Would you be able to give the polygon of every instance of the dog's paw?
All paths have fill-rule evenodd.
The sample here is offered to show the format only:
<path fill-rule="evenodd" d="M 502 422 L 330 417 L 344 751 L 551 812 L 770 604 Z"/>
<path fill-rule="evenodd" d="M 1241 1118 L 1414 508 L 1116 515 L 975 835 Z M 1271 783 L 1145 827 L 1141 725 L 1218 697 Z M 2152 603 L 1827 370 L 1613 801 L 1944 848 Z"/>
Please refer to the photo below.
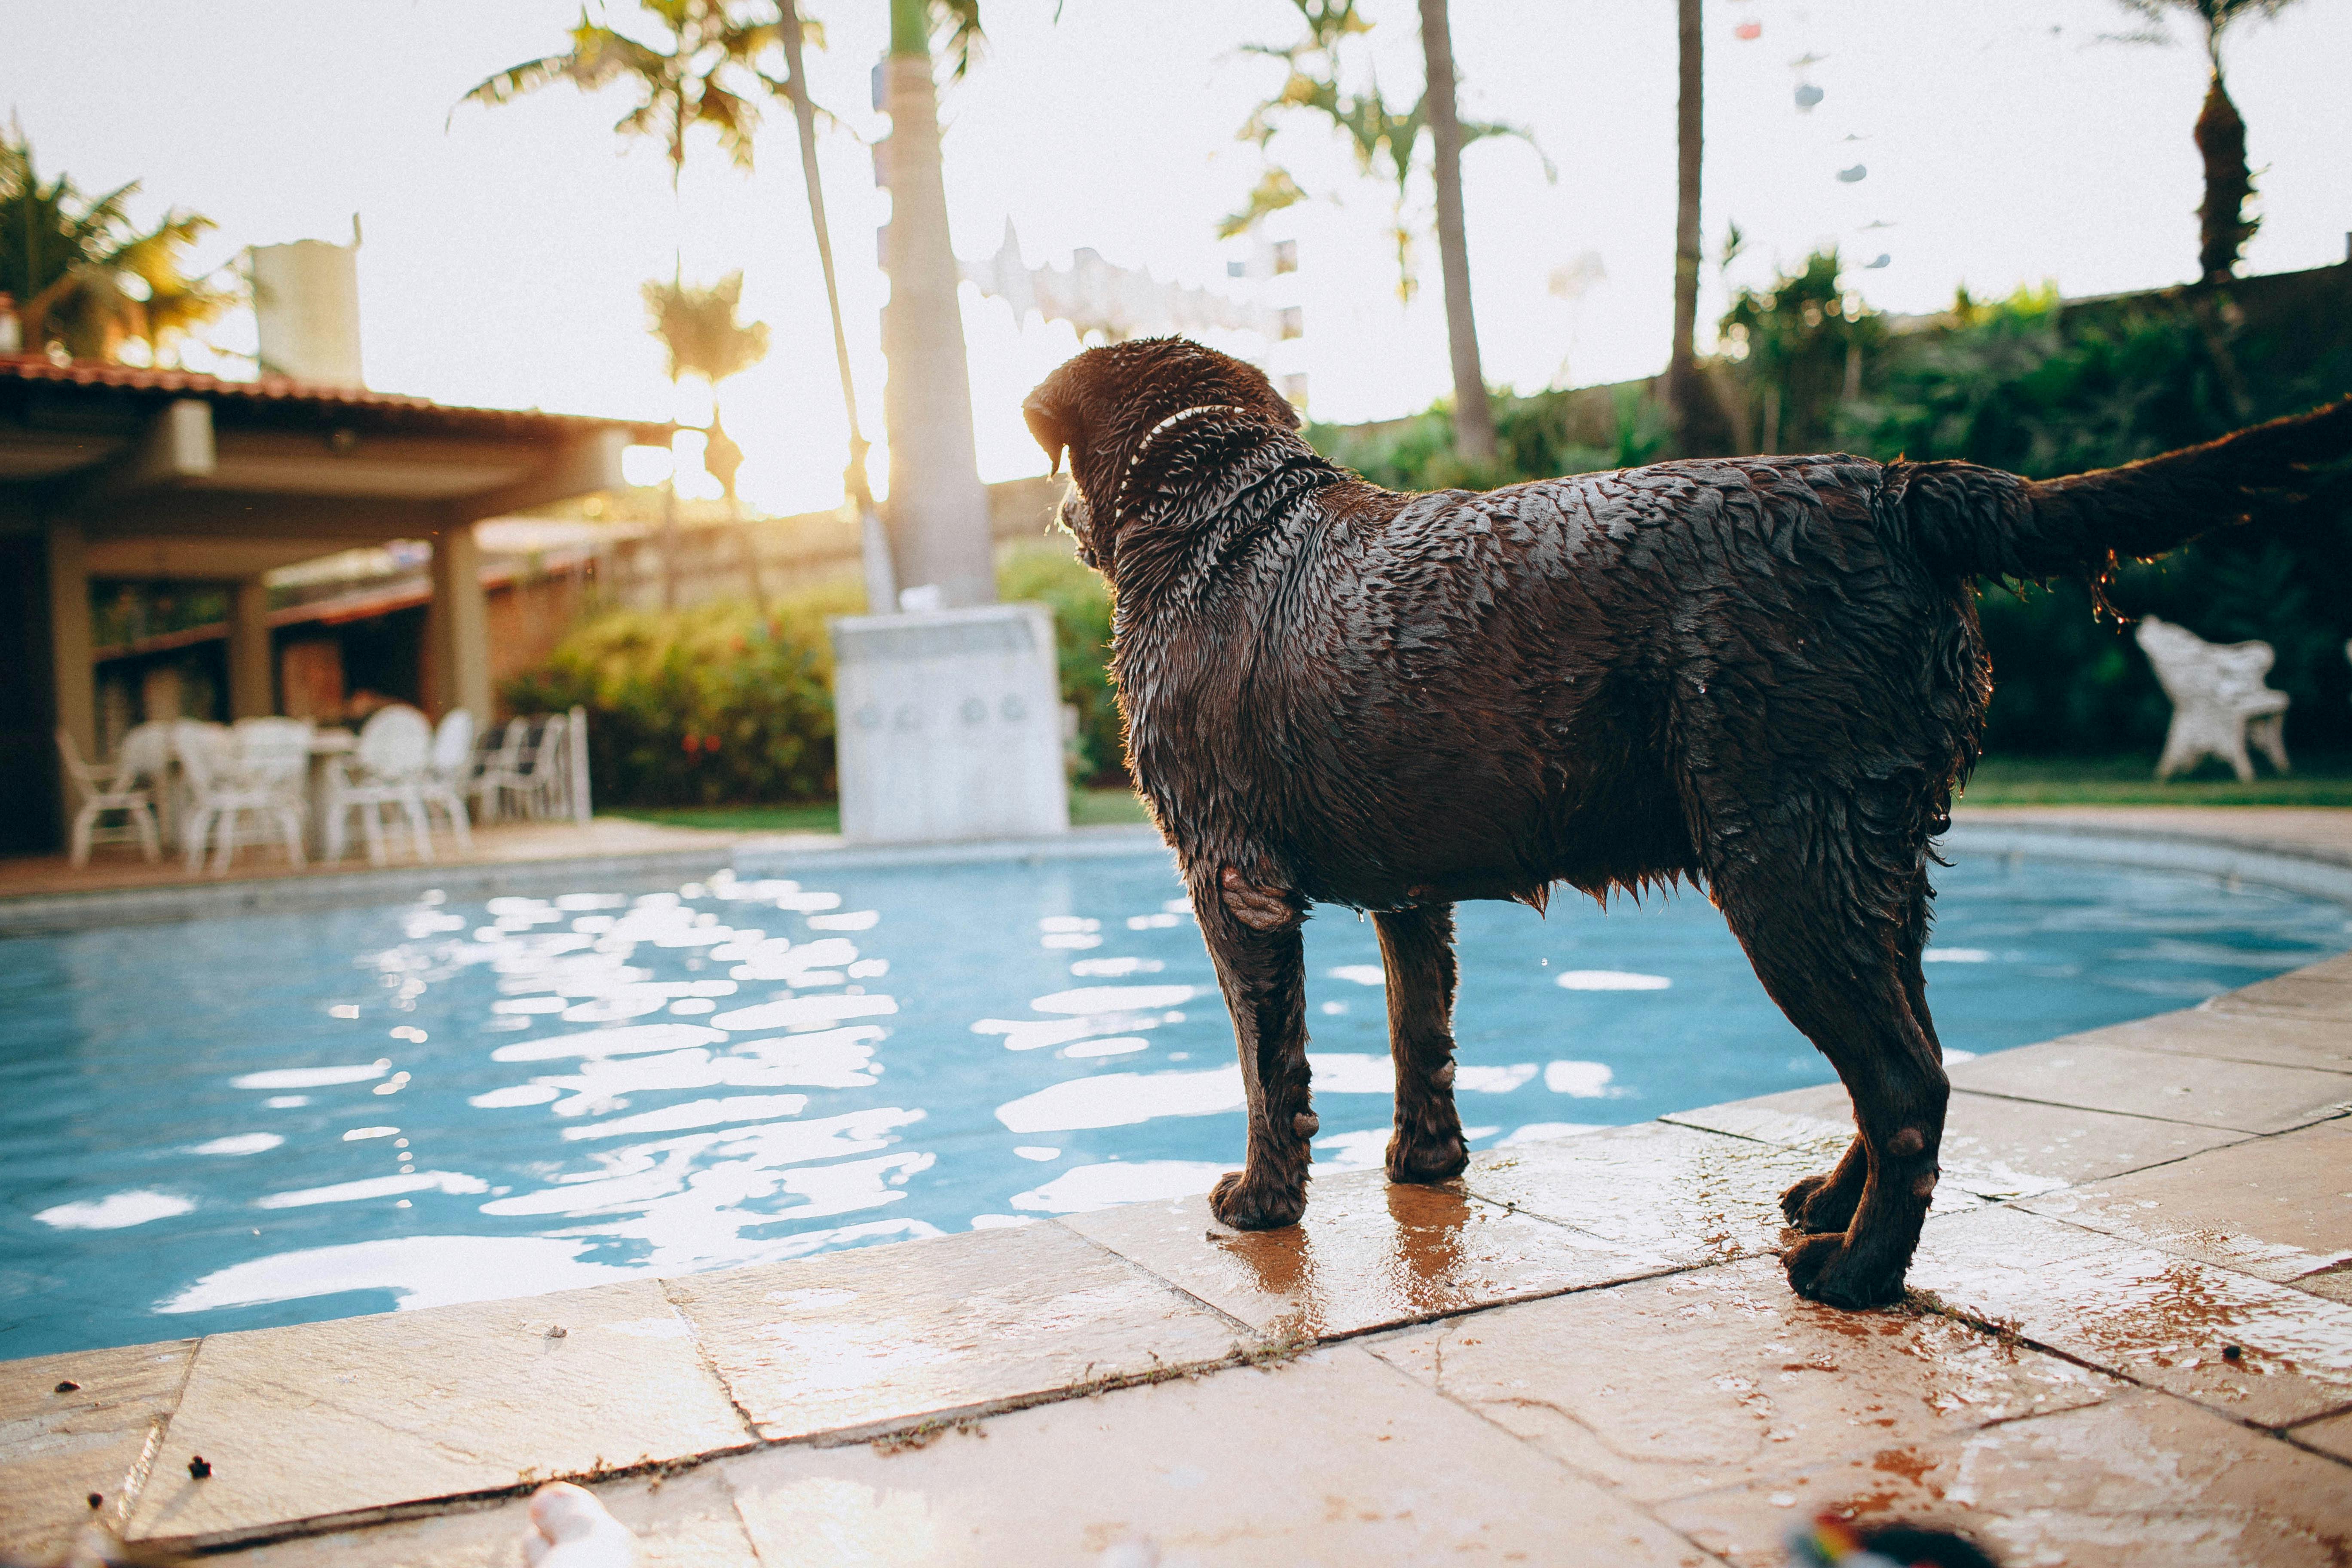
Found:
<path fill-rule="evenodd" d="M 1297 1224 L 1307 1204 L 1303 1188 L 1285 1190 L 1252 1181 L 1246 1171 L 1226 1173 L 1213 1186 L 1208 1199 L 1213 1218 L 1230 1228 L 1245 1231 L 1276 1229 Z"/>
<path fill-rule="evenodd" d="M 1428 1184 L 1444 1182 L 1460 1174 L 1466 1166 L 1467 1151 L 1457 1131 L 1446 1133 L 1416 1135 L 1409 1141 L 1402 1131 L 1393 1134 L 1386 1149 L 1386 1170 L 1391 1183 Z"/>
<path fill-rule="evenodd" d="M 1812 1235 L 1844 1232 L 1852 1222 L 1860 1193 L 1839 1188 L 1835 1184 L 1835 1173 L 1806 1177 L 1789 1187 L 1780 1197 L 1780 1206 L 1789 1225 Z"/>
<path fill-rule="evenodd" d="M 1799 1296 L 1843 1310 L 1862 1310 L 1887 1305 L 1902 1298 L 1904 1288 L 1903 1270 L 1859 1267 L 1843 1235 L 1814 1235 L 1795 1243 L 1781 1257 L 1790 1288 Z"/>

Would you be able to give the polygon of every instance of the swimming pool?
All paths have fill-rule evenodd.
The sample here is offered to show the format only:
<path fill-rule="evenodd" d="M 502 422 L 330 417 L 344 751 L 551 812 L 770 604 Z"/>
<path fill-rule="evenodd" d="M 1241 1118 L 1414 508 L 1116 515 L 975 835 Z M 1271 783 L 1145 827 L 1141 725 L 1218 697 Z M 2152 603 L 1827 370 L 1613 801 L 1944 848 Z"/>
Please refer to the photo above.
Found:
<path fill-rule="evenodd" d="M 715 874 L 699 882 L 274 914 L 0 942 L 0 1358 L 677 1274 L 1202 1190 L 1242 1152 L 1241 1090 L 1223 1007 L 1170 865 L 1160 857 L 842 870 L 792 881 Z M 1715 910 L 1688 892 L 1609 911 L 1561 900 L 1547 920 L 1516 905 L 1464 905 L 1457 1091 L 1476 1148 L 1830 1080 L 1827 1066 L 1769 1004 Z M 1947 1049 L 1978 1054 L 2168 1009 L 2352 946 L 2343 905 L 2186 876 L 1979 856 L 1944 873 L 1929 985 Z M 1370 923 L 1328 910 L 1307 927 L 1320 1168 L 1378 1163 L 1391 1110 L 1377 944 Z"/>

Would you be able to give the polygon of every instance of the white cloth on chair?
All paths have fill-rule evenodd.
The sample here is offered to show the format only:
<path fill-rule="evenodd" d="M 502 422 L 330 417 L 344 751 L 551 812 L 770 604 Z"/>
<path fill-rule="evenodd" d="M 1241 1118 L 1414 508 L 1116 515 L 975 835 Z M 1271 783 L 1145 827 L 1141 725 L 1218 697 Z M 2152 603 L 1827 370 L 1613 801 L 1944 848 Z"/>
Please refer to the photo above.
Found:
<path fill-rule="evenodd" d="M 326 857 L 340 860 L 346 846 L 348 814 L 359 810 L 370 862 L 380 866 L 387 861 L 383 814 L 384 806 L 396 806 L 407 819 L 416 858 L 428 863 L 432 857 L 423 789 L 432 755 L 433 730 L 425 714 L 411 706 L 393 705 L 379 710 L 363 723 L 352 754 L 328 774 L 326 800 Z"/>
<path fill-rule="evenodd" d="M 2287 694 L 2266 687 L 2263 679 L 2275 659 L 2271 645 L 2257 640 L 2228 645 L 2210 644 L 2181 626 L 2150 616 L 2143 618 L 2135 632 L 2175 710 L 2155 776 L 2160 781 L 2192 767 L 2209 754 L 2226 762 L 2242 783 L 2253 779 L 2248 742 L 2261 748 L 2283 774 L 2290 770 L 2283 735 L 2283 717 L 2291 701 Z"/>

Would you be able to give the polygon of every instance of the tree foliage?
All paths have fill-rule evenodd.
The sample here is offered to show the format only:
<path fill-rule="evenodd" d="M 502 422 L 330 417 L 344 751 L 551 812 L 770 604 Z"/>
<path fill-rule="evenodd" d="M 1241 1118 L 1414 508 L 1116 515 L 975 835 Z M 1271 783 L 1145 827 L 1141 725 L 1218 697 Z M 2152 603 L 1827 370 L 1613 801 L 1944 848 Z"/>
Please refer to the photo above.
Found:
<path fill-rule="evenodd" d="M 667 374 L 674 382 L 688 374 L 699 375 L 713 387 L 764 359 L 770 342 L 770 329 L 765 321 L 743 322 L 738 319 L 743 275 L 740 268 L 709 286 L 653 280 L 641 286 L 649 316 L 648 330 L 663 343 L 667 356 Z"/>
<path fill-rule="evenodd" d="M 1727 353 L 1741 363 L 1764 416 L 1759 444 L 1767 450 L 1787 452 L 1813 451 L 1833 443 L 1837 406 L 1884 336 L 1883 321 L 1855 292 L 1842 286 L 1839 251 L 1833 247 L 1812 253 L 1795 272 L 1780 273 L 1768 289 L 1738 288 L 1719 326 Z"/>
<path fill-rule="evenodd" d="M 166 361 L 182 339 L 236 303 L 239 290 L 188 272 L 188 250 L 214 222 L 199 215 L 171 209 L 152 227 L 142 228 L 130 216 L 129 205 L 142 186 L 133 181 L 100 196 L 87 195 L 66 174 L 45 180 L 38 173 L 29 140 L 18 127 L 0 140 L 0 291 L 14 296 L 24 348 L 30 353 L 58 348 L 77 359 L 117 360 L 127 345 L 137 343 L 152 363 Z"/>
<path fill-rule="evenodd" d="M 1410 300 L 1419 286 L 1414 258 L 1417 235 L 1426 221 L 1408 211 L 1414 177 L 1424 163 L 1421 150 L 1428 128 L 1425 90 L 1404 108 L 1392 107 L 1373 73 L 1355 68 L 1356 43 L 1372 31 L 1374 24 L 1361 15 L 1358 0 L 1291 0 L 1304 26 L 1301 37 L 1289 45 L 1245 44 L 1244 54 L 1281 61 L 1286 70 L 1279 91 L 1252 110 L 1237 135 L 1265 152 L 1287 121 L 1302 114 L 1326 123 L 1344 137 L 1362 174 L 1393 186 L 1391 231 L 1398 263 L 1400 299 Z M 1271 161 L 1242 207 L 1218 224 L 1220 238 L 1244 234 L 1270 214 L 1309 198 L 1289 170 Z M 1465 120 L 1460 122 L 1464 144 L 1492 137 L 1516 137 L 1535 149 L 1549 179 L 1557 172 L 1528 130 L 1507 122 Z"/>
<path fill-rule="evenodd" d="M 662 143 L 675 187 L 685 163 L 688 132 L 698 126 L 709 128 L 739 168 L 753 165 L 753 137 L 761 117 L 757 96 L 763 80 L 755 66 L 757 57 L 778 40 L 777 22 L 740 17 L 725 0 L 639 0 L 641 11 L 667 37 L 650 44 L 582 14 L 566 51 L 519 63 L 491 76 L 465 93 L 463 100 L 498 106 L 561 81 L 585 91 L 597 91 L 615 83 L 627 84 L 637 100 L 614 125 L 615 133 L 630 138 L 656 138 Z"/>

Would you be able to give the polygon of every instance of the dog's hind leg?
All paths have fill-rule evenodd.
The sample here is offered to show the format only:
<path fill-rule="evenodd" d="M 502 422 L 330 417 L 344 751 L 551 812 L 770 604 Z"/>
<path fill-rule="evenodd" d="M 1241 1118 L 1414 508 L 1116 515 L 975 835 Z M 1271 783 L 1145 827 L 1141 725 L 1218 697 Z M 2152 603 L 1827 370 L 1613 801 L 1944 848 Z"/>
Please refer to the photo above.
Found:
<path fill-rule="evenodd" d="M 1240 1230 L 1271 1229 L 1294 1224 L 1304 1211 L 1312 1139 L 1319 1126 L 1311 1107 L 1305 1018 L 1302 913 L 1270 893 L 1255 900 L 1237 896 L 1217 867 L 1188 868 L 1192 906 L 1234 1022 L 1248 1116 L 1245 1168 L 1224 1174 L 1209 1194 L 1210 1207 L 1219 1222 Z"/>
<path fill-rule="evenodd" d="M 1386 1150 L 1386 1168 L 1391 1182 L 1440 1183 L 1461 1173 L 1467 1162 L 1453 1091 L 1454 1070 L 1451 1020 L 1456 985 L 1453 910 L 1449 904 L 1374 914 L 1384 963 L 1391 1049 L 1396 1080 L 1394 1131 Z"/>
<path fill-rule="evenodd" d="M 1846 1231 L 1860 1203 L 1870 1170 L 1866 1141 L 1858 1133 L 1833 1171 L 1800 1180 L 1781 1194 L 1780 1205 L 1790 1224 L 1810 1234 Z M 1912 1017 L 1925 1036 L 1937 1063 L 1943 1054 L 1926 1000 L 1924 972 L 1920 956 L 1927 940 L 1929 903 L 1933 896 L 1923 870 L 1913 880 L 1906 920 L 1897 941 L 1896 969 Z"/>
<path fill-rule="evenodd" d="M 1808 1227 L 1833 1226 L 1842 1209 L 1850 1215 L 1841 1232 L 1808 1236 L 1783 1255 L 1791 1286 L 1801 1295 L 1852 1309 L 1896 1300 L 1936 1185 L 1939 1145 L 1948 1088 L 1916 976 L 1916 942 L 1924 938 L 1924 879 L 1916 866 L 1903 870 L 1867 852 L 1890 847 L 1853 844 L 1854 815 L 1838 810 L 1815 830 L 1783 823 L 1783 837 L 1836 845 L 1826 864 L 1810 855 L 1724 868 L 1712 878 L 1717 898 L 1772 999 L 1833 1064 L 1853 1100 L 1859 1136 L 1835 1172 L 1791 1189 L 1783 1204 Z"/>

